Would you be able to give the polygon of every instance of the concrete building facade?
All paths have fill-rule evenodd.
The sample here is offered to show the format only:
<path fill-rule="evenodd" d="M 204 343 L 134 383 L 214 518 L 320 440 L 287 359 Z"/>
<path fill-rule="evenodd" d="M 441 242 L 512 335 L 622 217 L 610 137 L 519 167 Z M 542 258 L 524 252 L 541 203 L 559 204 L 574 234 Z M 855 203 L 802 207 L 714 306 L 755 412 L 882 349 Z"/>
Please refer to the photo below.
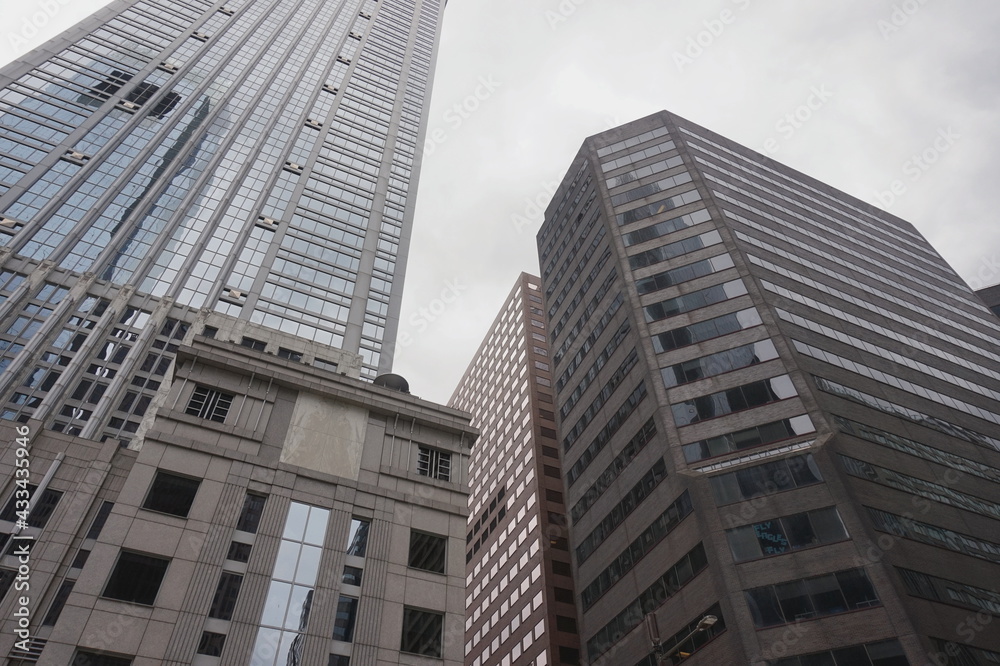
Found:
<path fill-rule="evenodd" d="M 470 510 L 466 536 L 466 666 L 539 666 L 580 663 L 578 629 L 566 528 L 567 521 L 555 429 L 552 379 L 539 278 L 521 273 L 448 404 L 469 413 L 481 436 L 470 461 Z"/>
<path fill-rule="evenodd" d="M 0 653 L 8 664 L 111 666 L 166 664 L 284 666 L 296 664 L 463 665 L 468 460 L 476 434 L 464 414 L 358 378 L 361 358 L 276 333 L 261 352 L 239 344 L 248 329 L 216 314 L 213 337 L 190 335 L 179 343 L 172 380 L 164 386 L 158 414 L 131 449 L 47 430 L 36 420 L 3 426 L 5 468 L 15 469 L 19 458 L 28 458 L 33 507 L 20 508 L 17 479 L 4 480 L 0 570 Z M 280 346 L 296 346 L 308 362 L 315 353 L 336 354 L 347 372 L 335 372 L 274 354 Z M 18 608 L 27 607 L 27 638 L 18 637 Z M 21 566 L 26 566 L 30 589 L 18 589 Z M 30 544 L 30 556 L 19 557 L 24 543 Z"/>
<path fill-rule="evenodd" d="M 548 208 L 538 241 L 555 399 L 584 661 L 590 664 L 752 664 L 756 666 L 990 664 L 1000 659 L 1000 635 L 995 631 L 1000 599 L 1000 359 L 997 320 L 912 225 L 665 111 L 587 139 Z"/>

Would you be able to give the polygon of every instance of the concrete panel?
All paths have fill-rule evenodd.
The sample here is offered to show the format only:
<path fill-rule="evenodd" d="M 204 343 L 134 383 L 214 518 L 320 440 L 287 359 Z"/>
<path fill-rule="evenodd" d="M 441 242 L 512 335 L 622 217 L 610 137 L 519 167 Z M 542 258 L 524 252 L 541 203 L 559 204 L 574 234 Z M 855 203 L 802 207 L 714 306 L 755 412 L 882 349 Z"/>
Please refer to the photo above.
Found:
<path fill-rule="evenodd" d="M 283 446 L 280 461 L 286 463 L 355 480 L 358 479 L 368 420 L 368 411 L 362 408 L 348 405 L 301 391 L 298 396 Z"/>

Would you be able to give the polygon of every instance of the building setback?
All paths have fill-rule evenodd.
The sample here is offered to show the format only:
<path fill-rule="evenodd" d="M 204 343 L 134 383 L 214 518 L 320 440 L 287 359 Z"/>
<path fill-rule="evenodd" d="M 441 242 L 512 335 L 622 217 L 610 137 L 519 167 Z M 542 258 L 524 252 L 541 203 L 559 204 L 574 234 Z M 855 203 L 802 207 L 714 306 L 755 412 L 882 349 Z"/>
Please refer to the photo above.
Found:
<path fill-rule="evenodd" d="M 987 305 L 994 314 L 1000 315 L 1000 284 L 981 289 L 975 292 L 978 297 Z"/>
<path fill-rule="evenodd" d="M 652 615 L 667 663 L 720 664 L 981 665 L 1000 661 L 1000 634 L 992 629 L 1000 603 L 1000 388 L 999 322 L 911 225 L 665 111 L 587 139 L 550 204 L 537 240 L 550 335 L 550 357 L 584 659 L 589 664 L 653 666 L 657 660 L 643 618 Z"/>
<path fill-rule="evenodd" d="M 199 335 L 177 349 L 175 378 L 138 451 L 42 429 L 38 421 L 0 426 L 5 439 L 4 468 L 16 468 L 18 428 L 28 431 L 33 506 L 24 529 L 17 529 L 16 486 L 7 487 L 0 519 L 3 554 L 0 564 L 0 653 L 14 664 L 93 666 L 150 666 L 162 664 L 284 666 L 292 664 L 367 665 L 463 664 L 464 574 L 468 460 L 475 433 L 464 414 L 358 378 L 359 357 L 352 377 L 273 355 L 283 337 L 278 333 L 263 352 L 247 349 L 237 342 L 247 331 L 225 325 L 231 319 L 216 315 L 220 330 L 214 339 Z M 20 549 L 30 542 L 30 591 L 16 591 Z M 29 637 L 20 645 L 16 630 L 21 595 L 28 595 Z M 316 352 L 331 353 L 327 347 L 312 345 L 306 359 Z"/>
<path fill-rule="evenodd" d="M 422 141 L 443 3 L 437 0 L 251 0 L 119 0 L 0 71 L 0 325 L 0 418 L 15 421 L 37 418 L 51 429 L 92 439 L 132 440 L 174 355 L 160 331 L 173 326 L 200 328 L 200 313 L 215 312 L 361 355 L 366 379 L 389 371 L 394 347 Z"/>
<path fill-rule="evenodd" d="M 473 426 L 482 431 L 470 463 L 470 510 L 466 536 L 466 583 L 465 666 L 538 666 L 579 663 L 579 643 L 566 530 L 566 514 L 556 441 L 550 366 L 539 278 L 522 273 L 514 286 L 448 404 L 471 414 Z"/>

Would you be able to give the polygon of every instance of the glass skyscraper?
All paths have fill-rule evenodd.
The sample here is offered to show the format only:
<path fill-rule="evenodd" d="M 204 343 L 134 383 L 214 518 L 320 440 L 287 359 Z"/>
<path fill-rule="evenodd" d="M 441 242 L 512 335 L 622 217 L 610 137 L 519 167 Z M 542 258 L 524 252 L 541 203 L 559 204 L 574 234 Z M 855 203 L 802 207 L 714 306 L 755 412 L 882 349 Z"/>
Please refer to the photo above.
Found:
<path fill-rule="evenodd" d="M 55 430 L 94 439 L 130 440 L 164 379 L 177 344 L 212 311 L 362 355 L 365 378 L 389 370 L 396 331 L 429 88 L 443 5 L 439 0 L 234 0 L 225 3 L 196 0 L 120 0 L 0 72 L 0 227 L 5 247 L 0 259 L 0 419 L 20 421 L 36 418 Z"/>
<path fill-rule="evenodd" d="M 581 650 L 587 664 L 654 666 L 658 663 L 851 666 L 982 665 L 1000 662 L 1000 634 L 990 628 L 1000 608 L 1000 360 L 997 319 L 912 225 L 665 111 L 587 139 L 550 205 L 538 237 L 556 417 L 579 610 Z"/>

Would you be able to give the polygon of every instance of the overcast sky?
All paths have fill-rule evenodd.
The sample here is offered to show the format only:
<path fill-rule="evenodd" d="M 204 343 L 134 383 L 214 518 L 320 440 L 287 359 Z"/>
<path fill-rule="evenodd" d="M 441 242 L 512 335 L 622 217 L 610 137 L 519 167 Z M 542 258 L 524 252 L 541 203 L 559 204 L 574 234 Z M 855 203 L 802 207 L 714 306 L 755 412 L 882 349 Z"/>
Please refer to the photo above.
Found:
<path fill-rule="evenodd" d="M 544 207 L 585 137 L 665 108 L 912 222 L 956 270 L 976 288 L 1000 281 L 1000 159 L 1000 3 L 990 0 L 842 0 L 836 3 L 781 0 L 451 0 L 445 14 L 407 274 L 395 371 L 407 378 L 416 396 L 446 402 L 520 271 L 538 272 L 535 237 Z M 0 62 L 7 62 L 105 3 L 83 0 L 0 0 L 7 32 L 0 47 Z"/>

